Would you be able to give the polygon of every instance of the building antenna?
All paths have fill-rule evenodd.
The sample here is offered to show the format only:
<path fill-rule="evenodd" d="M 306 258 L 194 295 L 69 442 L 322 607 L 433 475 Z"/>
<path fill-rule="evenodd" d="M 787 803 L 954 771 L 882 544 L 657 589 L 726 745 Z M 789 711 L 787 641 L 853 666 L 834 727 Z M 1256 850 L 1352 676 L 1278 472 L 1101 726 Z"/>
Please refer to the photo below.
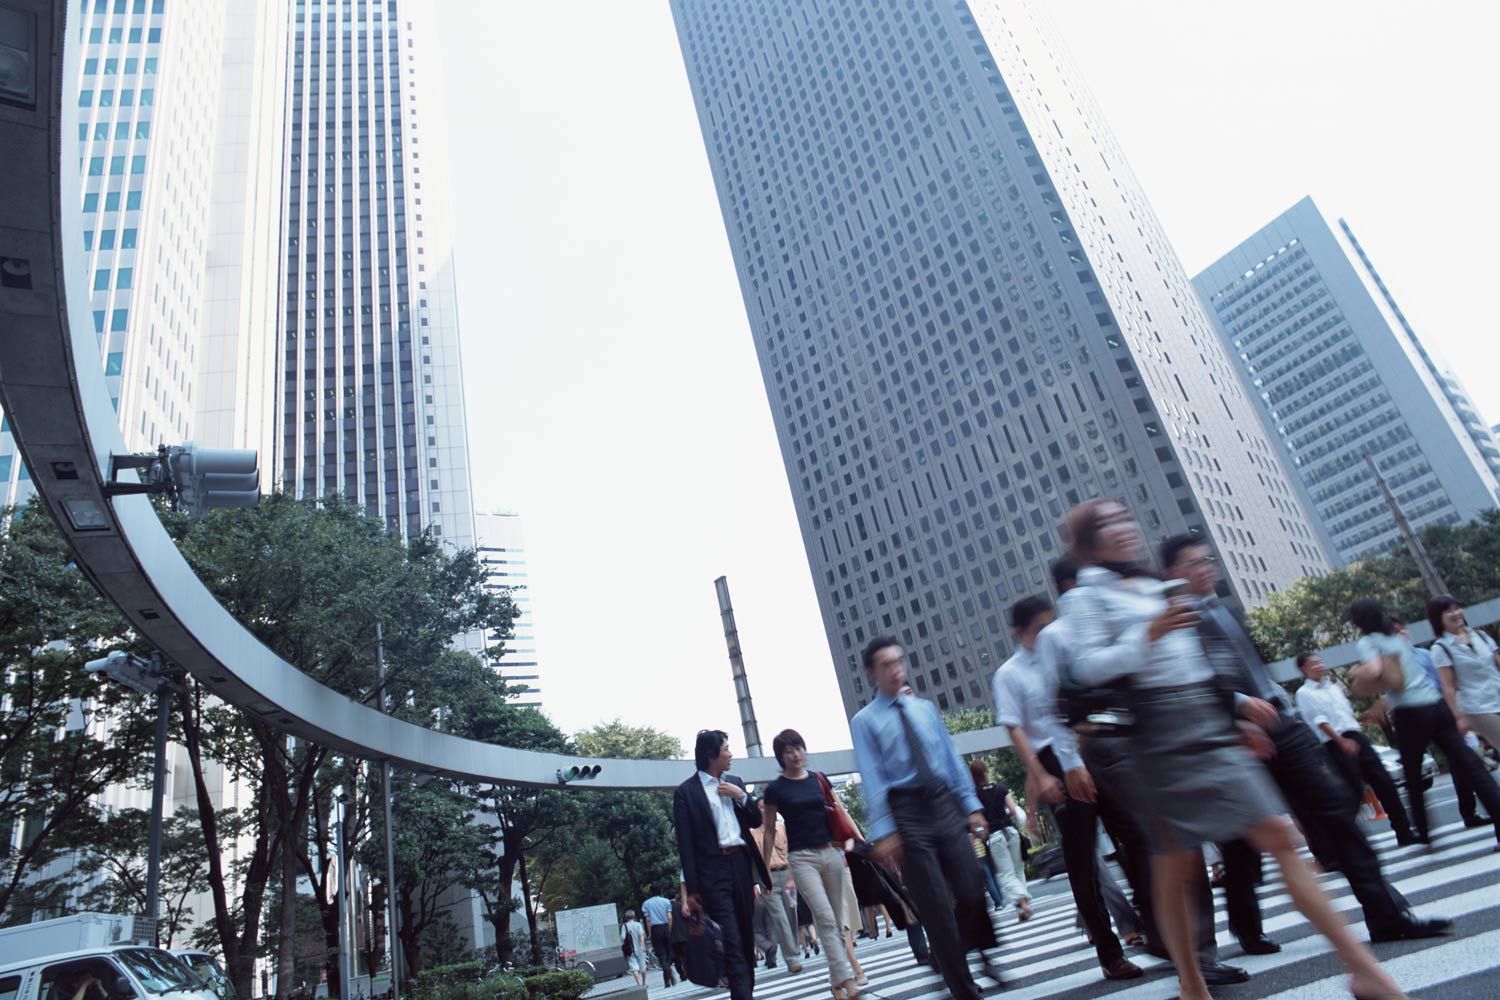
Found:
<path fill-rule="evenodd" d="M 729 594 L 726 577 L 722 576 L 714 581 L 744 735 L 747 757 L 763 757 L 763 751 L 745 669 L 733 610 Z"/>

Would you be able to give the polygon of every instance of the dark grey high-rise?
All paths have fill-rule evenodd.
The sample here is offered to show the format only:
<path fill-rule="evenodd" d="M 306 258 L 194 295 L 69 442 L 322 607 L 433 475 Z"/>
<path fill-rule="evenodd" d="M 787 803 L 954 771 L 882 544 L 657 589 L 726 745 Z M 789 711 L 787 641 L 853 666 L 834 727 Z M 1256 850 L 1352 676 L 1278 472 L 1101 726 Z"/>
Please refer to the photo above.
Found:
<path fill-rule="evenodd" d="M 1031 8 L 1017 0 L 923 0 L 891 5 L 849 0 L 672 0 L 679 36 L 847 711 L 855 711 L 872 696 L 856 657 L 873 635 L 894 631 L 908 648 L 914 685 L 945 709 L 988 706 L 987 677 L 1011 648 L 1004 612 L 1020 595 L 1047 591 L 1046 565 L 1060 551 L 1056 526 L 1068 506 L 1093 495 L 1120 495 L 1140 514 L 1152 538 L 1192 529 L 1214 543 L 1233 594 L 1249 605 L 1328 562 L 1184 272 L 1103 121 Z"/>

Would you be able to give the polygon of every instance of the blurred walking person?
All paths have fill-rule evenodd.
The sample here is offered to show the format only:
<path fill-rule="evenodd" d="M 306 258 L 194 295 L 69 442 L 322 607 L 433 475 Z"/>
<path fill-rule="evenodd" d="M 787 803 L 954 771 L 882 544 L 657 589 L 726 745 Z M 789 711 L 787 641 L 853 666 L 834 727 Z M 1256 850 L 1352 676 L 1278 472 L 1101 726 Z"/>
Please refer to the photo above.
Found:
<path fill-rule="evenodd" d="M 971 779 L 936 708 L 930 702 L 901 693 L 906 684 L 907 655 L 894 636 L 874 638 L 863 650 L 864 671 L 878 693 L 851 721 L 851 732 L 869 809 L 870 831 L 877 860 L 901 871 L 941 975 L 954 1000 L 976 1000 L 981 994 L 968 965 L 966 952 L 996 947 L 994 932 L 984 900 L 984 887 L 967 839 L 971 835 L 987 838 L 988 828 Z M 986 955 L 983 960 L 988 974 L 995 976 Z"/>
<path fill-rule="evenodd" d="M 1430 843 L 1429 822 L 1422 783 L 1422 757 L 1431 744 L 1442 752 L 1454 772 L 1461 772 L 1495 824 L 1496 836 L 1500 842 L 1500 790 L 1476 754 L 1468 747 L 1439 688 L 1423 670 L 1409 641 L 1397 633 L 1399 629 L 1378 601 L 1367 599 L 1354 602 L 1348 612 L 1349 621 L 1362 634 L 1356 647 L 1360 662 L 1351 673 L 1359 693 L 1361 682 L 1384 689 L 1396 735 L 1417 838 L 1422 843 Z"/>
<path fill-rule="evenodd" d="M 1024 876 L 1024 861 L 1022 857 L 1020 828 L 1024 825 L 1026 817 L 1014 798 L 1012 791 L 1001 782 L 991 780 L 987 763 L 980 758 L 970 762 L 970 771 L 991 832 L 987 842 L 990 863 L 1004 901 L 1015 904 L 1019 921 L 1029 920 L 1031 916 L 1029 891 Z"/>
<path fill-rule="evenodd" d="M 798 943 L 793 931 L 795 913 L 785 891 L 794 884 L 789 865 L 787 835 L 784 822 L 778 823 L 778 815 L 762 798 L 763 822 L 753 833 L 768 869 L 771 881 L 770 888 L 757 890 L 756 911 L 756 930 L 757 946 L 765 953 L 768 970 L 776 967 L 776 951 L 780 947 L 790 974 L 800 973 L 802 966 L 798 958 Z"/>
<path fill-rule="evenodd" d="M 1068 514 L 1066 529 L 1073 559 L 1081 566 L 1077 587 L 1063 597 L 1063 618 L 1067 622 L 1072 670 L 1079 682 L 1095 686 L 1128 680 L 1133 720 L 1129 736 L 1135 752 L 1141 801 L 1154 842 L 1155 915 L 1178 973 L 1182 1000 L 1207 1000 L 1211 996 L 1199 968 L 1195 949 L 1194 892 L 1205 871 L 1200 845 L 1243 837 L 1276 860 L 1293 903 L 1330 942 L 1353 976 L 1350 986 L 1355 996 L 1391 1000 L 1404 995 L 1363 944 L 1357 941 L 1297 851 L 1297 838 L 1270 777 L 1245 748 L 1195 628 L 1200 616 L 1187 599 L 1170 599 L 1165 585 L 1140 568 L 1146 555 L 1143 534 L 1131 513 L 1120 502 L 1103 498 L 1081 504 Z"/>
<path fill-rule="evenodd" d="M 1317 653 L 1301 653 L 1295 661 L 1305 680 L 1294 696 L 1298 713 L 1319 739 L 1334 770 L 1343 778 L 1357 798 L 1362 798 L 1364 785 L 1368 784 L 1374 791 L 1395 833 L 1399 845 L 1415 844 L 1416 840 L 1399 793 L 1378 754 L 1364 735 L 1342 686 L 1327 669 Z"/>

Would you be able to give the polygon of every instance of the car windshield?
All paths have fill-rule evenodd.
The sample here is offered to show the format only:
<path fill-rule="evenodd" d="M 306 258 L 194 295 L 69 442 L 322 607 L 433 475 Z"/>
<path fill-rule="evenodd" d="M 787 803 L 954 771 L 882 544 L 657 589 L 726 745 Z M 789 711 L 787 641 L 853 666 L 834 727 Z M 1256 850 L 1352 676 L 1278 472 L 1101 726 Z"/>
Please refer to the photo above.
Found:
<path fill-rule="evenodd" d="M 195 973 L 215 990 L 221 997 L 235 997 L 232 984 L 211 956 L 203 953 L 193 953 L 178 956 Z"/>
<path fill-rule="evenodd" d="M 120 950 L 115 957 L 152 993 L 161 993 L 177 990 L 198 990 L 203 988 L 203 984 L 181 961 L 162 950 L 150 948 L 133 948 Z"/>

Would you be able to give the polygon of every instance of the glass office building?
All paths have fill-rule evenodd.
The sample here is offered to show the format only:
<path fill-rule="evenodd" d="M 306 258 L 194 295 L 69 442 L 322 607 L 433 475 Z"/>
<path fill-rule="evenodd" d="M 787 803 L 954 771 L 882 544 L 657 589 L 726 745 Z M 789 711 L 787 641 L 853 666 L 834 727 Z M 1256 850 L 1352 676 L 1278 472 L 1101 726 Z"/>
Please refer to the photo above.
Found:
<path fill-rule="evenodd" d="M 428 51 L 424 24 L 431 16 L 420 4 L 390 0 L 293 0 L 290 19 L 289 94 L 285 149 L 283 308 L 279 325 L 282 358 L 276 438 L 278 478 L 297 495 L 347 494 L 405 538 L 429 528 L 459 547 L 474 544 L 453 265 L 443 169 L 446 154 L 437 77 L 422 71 L 437 55 Z"/>
<path fill-rule="evenodd" d="M 1193 279 L 1268 432 L 1279 448 L 1328 547 L 1340 563 L 1353 562 L 1401 543 L 1398 529 L 1364 456 L 1371 454 L 1413 527 L 1457 523 L 1497 506 L 1500 451 L 1493 432 L 1482 421 L 1455 373 L 1417 336 L 1345 220 L 1331 226 L 1310 198 L 1303 198 Z"/>
<path fill-rule="evenodd" d="M 509 637 L 503 640 L 504 652 L 494 663 L 495 667 L 512 691 L 512 702 L 520 707 L 542 708 L 542 685 L 523 520 L 514 512 L 476 513 L 476 552 L 485 572 L 487 589 L 493 593 L 506 592 L 517 607 L 517 615 Z M 498 637 L 490 637 L 491 649 Z"/>
<path fill-rule="evenodd" d="M 946 710 L 989 705 L 989 675 L 1011 651 L 1005 611 L 1021 596 L 1050 591 L 1047 564 L 1062 552 L 1057 524 L 1069 506 L 1092 496 L 1120 496 L 1140 515 L 1151 539 L 1193 530 L 1216 548 L 1232 596 L 1251 606 L 1300 576 L 1325 570 L 1328 561 L 1172 248 L 1101 116 L 1033 5 L 1011 0 L 918 0 L 897 6 L 849 0 L 750 0 L 735 4 L 673 0 L 674 17 L 846 708 L 851 714 L 872 697 L 857 656 L 870 637 L 894 632 L 908 649 L 914 687 Z"/>

